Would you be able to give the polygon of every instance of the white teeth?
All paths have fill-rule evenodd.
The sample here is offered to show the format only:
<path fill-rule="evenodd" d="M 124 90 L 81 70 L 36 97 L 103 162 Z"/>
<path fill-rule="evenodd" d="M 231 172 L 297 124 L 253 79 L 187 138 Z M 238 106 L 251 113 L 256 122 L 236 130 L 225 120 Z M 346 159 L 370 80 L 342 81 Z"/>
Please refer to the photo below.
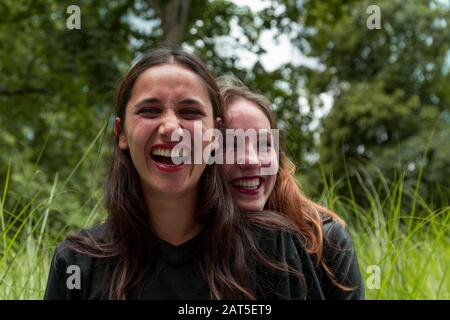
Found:
<path fill-rule="evenodd" d="M 162 156 L 167 157 L 171 157 L 171 149 L 163 148 L 154 148 L 152 151 L 152 155 Z M 183 155 L 183 149 L 181 149 L 179 153 L 179 157 L 182 157 Z"/>
<path fill-rule="evenodd" d="M 242 179 L 236 180 L 233 184 L 236 186 L 252 189 L 256 189 L 259 185 L 260 183 L 260 179 L 258 178 L 254 178 L 256 179 Z"/>

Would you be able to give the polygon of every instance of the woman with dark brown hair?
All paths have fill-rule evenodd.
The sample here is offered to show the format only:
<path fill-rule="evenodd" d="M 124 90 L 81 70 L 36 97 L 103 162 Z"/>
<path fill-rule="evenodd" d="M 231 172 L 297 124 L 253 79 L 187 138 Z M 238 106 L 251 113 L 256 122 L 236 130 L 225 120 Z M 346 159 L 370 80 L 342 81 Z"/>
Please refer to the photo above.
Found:
<path fill-rule="evenodd" d="M 299 238 L 289 231 L 293 228 L 277 215 L 267 212 L 248 214 L 239 211 L 234 202 L 220 166 L 203 161 L 191 163 L 184 153 L 173 155 L 176 143 L 172 137 L 181 132 L 193 137 L 217 126 L 223 116 L 223 102 L 215 79 L 200 60 L 193 55 L 178 50 L 158 49 L 145 56 L 131 68 L 120 85 L 116 98 L 115 143 L 113 157 L 106 188 L 107 221 L 99 226 L 70 235 L 55 249 L 45 295 L 45 299 L 281 299 L 316 299 L 317 285 L 312 263 Z M 207 153 L 209 141 L 201 141 L 200 150 L 194 149 L 194 155 Z M 193 141 L 189 140 L 185 150 L 191 151 Z M 177 157 L 185 159 L 179 163 L 174 161 Z"/>
<path fill-rule="evenodd" d="M 245 148 L 236 153 L 237 157 L 233 163 L 225 164 L 225 173 L 235 199 L 242 210 L 258 212 L 264 210 L 270 210 L 278 213 L 292 222 L 306 247 L 308 252 L 314 261 L 323 297 L 327 299 L 364 299 L 364 290 L 356 255 L 349 233 L 345 228 L 345 223 L 337 214 L 307 198 L 303 193 L 295 178 L 295 166 L 286 155 L 279 142 L 277 155 L 274 146 L 269 144 L 266 150 L 258 149 L 259 141 L 257 145 L 247 144 Z M 277 130 L 276 118 L 271 110 L 271 103 L 266 97 L 251 90 L 238 79 L 232 76 L 224 76 L 218 79 L 224 101 L 225 111 L 225 127 L 234 130 Z M 278 162 L 278 171 L 271 174 L 261 174 L 262 168 L 274 162 Z"/>

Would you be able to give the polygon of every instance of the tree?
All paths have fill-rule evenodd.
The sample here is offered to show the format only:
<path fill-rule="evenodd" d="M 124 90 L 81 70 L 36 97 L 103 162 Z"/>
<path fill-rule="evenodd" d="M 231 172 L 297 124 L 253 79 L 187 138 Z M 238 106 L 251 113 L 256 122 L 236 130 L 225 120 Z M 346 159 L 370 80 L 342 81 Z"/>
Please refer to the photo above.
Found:
<path fill-rule="evenodd" d="M 398 0 L 376 1 L 381 10 L 381 29 L 368 30 L 366 26 L 368 1 L 305 1 L 303 8 L 304 25 L 303 34 L 310 55 L 318 57 L 325 68 L 311 72 L 308 78 L 310 100 L 315 100 L 320 93 L 327 92 L 334 96 L 334 105 L 329 115 L 323 120 L 320 147 L 321 161 L 338 178 L 344 176 L 344 159 L 348 161 L 350 172 L 362 166 L 366 168 L 377 167 L 391 180 L 395 171 L 408 168 L 407 174 L 415 182 L 424 154 L 429 146 L 424 176 L 429 177 L 424 182 L 425 190 L 434 183 L 450 187 L 448 180 L 444 175 L 438 176 L 432 173 L 437 170 L 450 167 L 449 142 L 438 138 L 449 133 L 450 97 L 450 77 L 448 65 L 450 56 L 450 8 L 441 2 L 430 0 L 419 0 L 406 3 Z M 431 136 L 444 144 L 430 143 L 426 143 Z"/>
<path fill-rule="evenodd" d="M 134 57 L 127 40 L 129 28 L 122 18 L 127 12 L 130 1 L 113 1 L 106 3 L 99 1 L 81 2 L 81 30 L 68 30 L 66 26 L 67 8 L 73 2 L 63 1 L 38 0 L 34 1 L 2 1 L 0 5 L 0 136 L 0 177 L 4 183 L 8 164 L 12 165 L 12 181 L 9 186 L 8 207 L 13 207 L 18 203 L 24 204 L 35 198 L 37 203 L 50 192 L 55 176 L 59 175 L 60 185 L 71 176 L 65 187 L 65 193 L 55 199 L 54 210 L 64 213 L 64 218 L 73 217 L 99 195 L 97 191 L 103 182 L 99 179 L 107 165 L 98 165 L 100 144 L 98 139 L 93 151 L 89 152 L 75 174 L 71 174 L 85 154 L 89 145 L 101 130 L 111 111 L 113 92 L 122 72 L 121 67 L 124 61 L 130 61 Z M 52 223 L 63 225 L 59 219 L 51 219 Z"/>
<path fill-rule="evenodd" d="M 180 47 L 184 39 L 186 32 L 186 28 L 191 7 L 191 0 L 172 0 L 168 1 L 154 0 L 149 0 L 148 2 L 155 12 L 157 16 L 161 21 L 161 26 L 164 31 L 163 38 L 163 44 L 166 46 Z"/>
<path fill-rule="evenodd" d="M 289 138 L 287 147 L 298 160 L 311 145 L 309 133 L 301 130 L 311 118 L 298 115 L 298 85 L 304 77 L 297 67 L 287 64 L 272 72 L 267 72 L 258 60 L 250 70 L 239 65 L 239 56 L 234 48 L 240 48 L 259 55 L 265 52 L 258 42 L 261 32 L 277 25 L 285 13 L 274 9 L 282 2 L 275 2 L 258 15 L 245 7 L 239 7 L 228 1 L 174 1 L 122 0 L 109 1 L 87 0 L 78 2 L 81 14 L 81 30 L 66 28 L 67 6 L 74 4 L 70 1 L 40 0 L 31 2 L 6 0 L 0 3 L 0 41 L 2 45 L 0 52 L 0 140 L 0 174 L 4 179 L 9 162 L 12 164 L 13 180 L 10 199 L 11 205 L 19 198 L 30 199 L 38 192 L 43 196 L 50 193 L 56 173 L 61 181 L 71 178 L 64 187 L 74 190 L 71 194 L 65 193 L 54 209 L 65 213 L 64 220 L 92 200 L 93 193 L 98 197 L 107 165 L 108 145 L 112 140 L 110 127 L 105 138 L 97 138 L 94 150 L 85 154 L 107 120 L 111 119 L 114 91 L 122 75 L 130 66 L 132 60 L 149 50 L 164 45 L 181 46 L 198 54 L 216 74 L 234 73 L 251 87 L 264 93 L 275 103 L 285 137 Z M 242 36 L 229 36 L 233 22 L 242 29 Z M 230 40 L 232 49 L 225 55 L 221 41 L 224 37 Z M 288 27 L 285 21 L 280 25 L 279 34 Z"/>
<path fill-rule="evenodd" d="M 183 47 L 191 50 L 200 56 L 217 75 L 232 73 L 240 78 L 250 87 L 266 95 L 272 101 L 279 120 L 282 136 L 286 142 L 286 148 L 290 156 L 299 164 L 303 163 L 303 158 L 305 154 L 312 152 L 312 133 L 306 129 L 312 120 L 311 114 L 301 115 L 298 110 L 301 84 L 305 82 L 306 69 L 289 63 L 281 66 L 272 72 L 266 72 L 260 61 L 260 57 L 265 51 L 260 45 L 259 40 L 263 31 L 273 29 L 276 36 L 286 33 L 291 33 L 295 37 L 293 30 L 297 24 L 297 5 L 289 1 L 274 1 L 266 8 L 257 14 L 246 7 L 239 7 L 229 1 L 206 1 L 202 0 L 182 1 L 183 5 L 178 0 L 162 1 L 134 1 L 132 8 L 133 14 L 141 20 L 151 24 L 152 28 L 150 32 L 143 30 L 134 30 L 133 37 L 138 40 L 134 50 L 140 53 L 159 46 L 169 44 L 174 47 Z M 251 69 L 245 68 L 240 65 L 239 51 L 246 51 L 256 54 L 257 60 Z M 232 24 L 239 26 L 243 35 L 231 35 Z M 220 45 L 223 39 L 228 40 L 227 46 Z"/>
<path fill-rule="evenodd" d="M 320 152 L 321 162 L 341 176 L 344 172 L 341 159 L 344 155 L 355 169 L 360 161 L 365 165 L 379 166 L 390 176 L 399 163 L 412 167 L 411 178 L 417 171 L 424 149 L 410 146 L 423 145 L 435 127 L 434 139 L 429 147 L 426 183 L 446 183 L 444 175 L 432 174 L 438 170 L 445 173 L 448 167 L 448 149 L 443 148 L 450 120 L 449 103 L 450 98 L 449 81 L 449 10 L 438 1 L 422 0 L 406 5 L 399 1 L 379 1 L 382 14 L 382 30 L 367 30 L 366 25 L 368 1 L 308 1 L 272 0 L 267 7 L 257 13 L 224 0 L 209 1 L 201 0 L 116 0 L 112 1 L 86 0 L 78 2 L 81 12 L 81 30 L 68 30 L 66 25 L 68 1 L 38 0 L 32 2 L 6 0 L 0 2 L 0 151 L 0 175 L 4 175 L 9 162 L 13 163 L 15 181 L 22 181 L 15 187 L 18 191 L 25 186 L 31 190 L 50 190 L 56 171 L 62 180 L 71 176 L 68 186 L 78 191 L 70 201 L 62 200 L 62 206 L 74 203 L 80 206 L 91 198 L 91 192 L 100 189 L 102 172 L 106 171 L 108 150 L 100 145 L 112 141 L 110 127 L 107 136 L 98 138 L 95 147 L 98 151 L 85 154 L 86 149 L 111 117 L 115 87 L 133 60 L 149 50 L 165 45 L 184 48 L 198 54 L 217 75 L 232 73 L 239 77 L 250 87 L 265 94 L 273 103 L 288 153 L 300 167 L 303 175 L 315 180 L 305 155 Z M 265 51 L 259 42 L 261 34 L 271 29 L 276 37 L 283 35 L 309 56 L 318 58 L 320 65 L 314 68 L 287 63 L 270 72 L 264 69 L 260 58 Z M 334 107 L 321 126 L 321 143 L 317 146 L 314 137 L 317 133 L 310 129 L 314 118 L 311 112 L 299 113 L 299 97 L 307 97 L 312 110 L 320 105 L 319 95 L 325 92 L 334 96 Z M 250 67 L 243 67 L 242 52 L 255 54 L 255 63 Z M 232 33 L 238 27 L 240 34 Z"/>

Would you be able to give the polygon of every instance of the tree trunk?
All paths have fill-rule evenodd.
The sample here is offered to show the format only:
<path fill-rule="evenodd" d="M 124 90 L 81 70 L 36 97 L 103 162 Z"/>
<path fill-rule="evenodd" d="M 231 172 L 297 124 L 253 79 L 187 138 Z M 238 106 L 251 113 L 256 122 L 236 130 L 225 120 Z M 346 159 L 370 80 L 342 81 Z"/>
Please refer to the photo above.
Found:
<path fill-rule="evenodd" d="M 164 33 L 163 40 L 164 46 L 175 48 L 180 47 L 185 37 L 187 21 L 188 19 L 191 6 L 191 0 L 170 0 L 166 1 L 154 0 L 148 0 L 151 7 L 155 10 L 156 14 L 161 20 L 162 28 Z"/>

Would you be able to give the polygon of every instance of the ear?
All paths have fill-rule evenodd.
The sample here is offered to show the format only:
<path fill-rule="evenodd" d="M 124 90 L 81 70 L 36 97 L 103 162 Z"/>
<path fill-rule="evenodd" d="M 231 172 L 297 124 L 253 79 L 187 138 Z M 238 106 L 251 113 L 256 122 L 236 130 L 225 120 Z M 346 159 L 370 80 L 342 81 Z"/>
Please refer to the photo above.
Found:
<path fill-rule="evenodd" d="M 220 130 L 224 129 L 223 128 L 223 121 L 221 117 L 218 117 L 215 119 L 216 123 L 216 127 Z"/>
<path fill-rule="evenodd" d="M 116 117 L 114 124 L 114 133 L 117 138 L 118 142 L 118 145 L 121 150 L 125 150 L 128 149 L 128 144 L 126 140 L 126 138 L 120 127 L 120 125 L 121 119 L 118 117 Z"/>

